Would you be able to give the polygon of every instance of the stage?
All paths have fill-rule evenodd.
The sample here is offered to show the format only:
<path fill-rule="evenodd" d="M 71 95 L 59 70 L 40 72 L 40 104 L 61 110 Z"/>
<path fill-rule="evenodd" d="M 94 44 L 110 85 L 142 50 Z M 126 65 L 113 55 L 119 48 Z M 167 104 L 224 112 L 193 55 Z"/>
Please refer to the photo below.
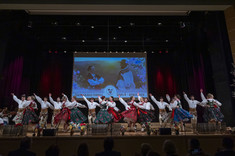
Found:
<path fill-rule="evenodd" d="M 178 135 L 175 134 L 174 128 L 173 127 L 171 135 L 162 135 L 158 132 L 157 134 L 152 131 L 149 136 L 146 131 L 142 132 L 140 131 L 141 127 L 138 123 L 136 132 L 125 132 L 123 136 L 120 130 L 120 126 L 127 126 L 126 123 L 119 123 L 112 126 L 112 134 L 109 130 L 104 133 L 89 133 L 88 130 L 81 137 L 80 131 L 75 130 L 73 136 L 70 136 L 70 132 L 64 132 L 60 126 L 55 136 L 33 136 L 32 126 L 28 126 L 26 135 L 32 138 L 33 142 L 32 147 L 32 151 L 36 152 L 38 156 L 39 155 L 43 155 L 45 151 L 49 146 L 53 144 L 57 144 L 60 148 L 61 155 L 71 155 L 75 153 L 78 145 L 83 142 L 88 143 L 90 150 L 90 155 L 93 155 L 103 149 L 103 139 L 108 136 L 113 136 L 115 143 L 115 150 L 121 151 L 123 156 L 128 156 L 136 154 L 134 153 L 140 151 L 140 147 L 141 143 L 150 143 L 153 147 L 154 150 L 163 155 L 162 148 L 163 143 L 166 139 L 170 139 L 174 141 L 178 149 L 178 155 L 185 155 L 187 151 L 188 147 L 188 142 L 191 138 L 195 138 L 199 139 L 204 150 L 209 154 L 214 154 L 218 148 L 220 148 L 222 138 L 226 136 L 232 137 L 235 141 L 235 135 L 227 135 L 225 131 L 221 132 L 216 131 L 212 133 L 200 133 L 194 134 L 192 131 L 191 124 L 185 124 L 186 131 L 182 132 Z M 8 151 L 15 149 L 19 146 L 20 139 L 24 136 L 17 136 L 1 135 L 0 140 L 1 154 L 7 155 Z M 152 123 L 151 129 L 159 129 L 159 123 Z"/>

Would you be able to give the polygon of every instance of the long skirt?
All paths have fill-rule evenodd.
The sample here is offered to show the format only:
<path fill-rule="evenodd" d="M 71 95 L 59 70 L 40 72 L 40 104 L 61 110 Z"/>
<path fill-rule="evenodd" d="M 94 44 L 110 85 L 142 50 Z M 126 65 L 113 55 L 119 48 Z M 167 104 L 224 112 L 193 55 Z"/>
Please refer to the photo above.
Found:
<path fill-rule="evenodd" d="M 121 121 L 122 115 L 121 114 L 114 110 L 114 108 L 110 107 L 109 106 L 108 113 L 111 114 L 112 114 L 113 118 L 114 123 L 115 122 L 119 122 L 120 119 Z"/>
<path fill-rule="evenodd" d="M 77 123 L 75 124 L 79 124 L 84 122 L 88 119 L 87 118 L 79 109 L 75 107 L 76 108 L 74 108 L 70 110 L 71 112 L 70 117 L 72 122 Z"/>
<path fill-rule="evenodd" d="M 155 117 L 154 112 L 150 111 L 151 110 L 147 111 L 149 110 L 144 110 L 139 108 L 138 110 L 137 108 L 137 119 L 139 123 L 144 123 L 151 122 Z"/>
<path fill-rule="evenodd" d="M 219 108 L 210 107 L 206 107 L 204 111 L 203 117 L 205 122 L 209 122 L 209 121 L 213 120 L 221 122 L 223 121 L 224 116 L 221 112 Z"/>
<path fill-rule="evenodd" d="M 96 118 L 94 122 L 95 123 L 110 123 L 112 121 L 113 117 L 111 114 L 109 114 L 107 110 L 103 109 L 101 109 L 96 116 Z"/>
<path fill-rule="evenodd" d="M 23 115 L 23 111 L 18 111 L 14 118 L 13 117 L 13 122 L 14 120 L 15 124 L 19 124 L 22 123 Z"/>
<path fill-rule="evenodd" d="M 47 126 L 48 112 L 43 112 L 45 111 L 41 112 L 43 111 L 40 112 L 40 116 L 39 119 L 40 117 L 39 125 L 42 127 L 46 127 Z"/>
<path fill-rule="evenodd" d="M 177 108 L 172 111 L 172 115 L 174 122 L 188 121 L 190 118 L 193 118 L 193 115 L 192 115 L 187 111 L 181 108 Z"/>
<path fill-rule="evenodd" d="M 39 118 L 36 113 L 35 113 L 33 108 L 26 108 L 23 114 L 22 124 L 24 125 L 28 125 L 30 123 L 35 123 L 39 121 Z"/>
<path fill-rule="evenodd" d="M 121 113 L 124 118 L 124 121 L 127 122 L 133 122 L 133 123 L 137 121 L 137 112 L 135 108 L 131 108 L 128 110 L 124 111 Z"/>
<path fill-rule="evenodd" d="M 69 109 L 65 107 L 66 108 L 63 108 L 61 112 L 57 114 L 54 118 L 54 124 L 58 124 L 59 122 L 64 121 L 66 123 L 68 123 L 70 120 L 70 110 Z"/>

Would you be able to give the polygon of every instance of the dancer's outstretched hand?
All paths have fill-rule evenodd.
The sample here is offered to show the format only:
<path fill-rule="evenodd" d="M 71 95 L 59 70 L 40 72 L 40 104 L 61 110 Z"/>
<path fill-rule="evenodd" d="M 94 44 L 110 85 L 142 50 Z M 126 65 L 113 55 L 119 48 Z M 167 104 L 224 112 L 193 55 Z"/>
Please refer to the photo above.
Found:
<path fill-rule="evenodd" d="M 49 96 L 52 96 L 51 92 L 50 94 L 49 92 Z"/>
<path fill-rule="evenodd" d="M 151 92 L 149 95 L 150 96 L 152 96 Z"/>
<path fill-rule="evenodd" d="M 14 93 L 11 93 L 12 96 L 14 96 Z"/>
<path fill-rule="evenodd" d="M 203 89 L 200 89 L 200 92 L 203 92 Z"/>

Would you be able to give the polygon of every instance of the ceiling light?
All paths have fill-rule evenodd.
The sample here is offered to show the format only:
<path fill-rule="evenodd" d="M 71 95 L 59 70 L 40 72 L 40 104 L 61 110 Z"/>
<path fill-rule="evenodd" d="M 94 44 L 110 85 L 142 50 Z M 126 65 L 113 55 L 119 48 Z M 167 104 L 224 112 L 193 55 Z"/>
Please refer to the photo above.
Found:
<path fill-rule="evenodd" d="M 158 26 L 161 26 L 163 24 L 160 22 L 159 21 Z"/>
<path fill-rule="evenodd" d="M 127 40 L 123 41 L 126 43 L 127 43 Z"/>
<path fill-rule="evenodd" d="M 64 51 L 65 54 L 67 51 Z"/>
<path fill-rule="evenodd" d="M 83 44 L 85 41 L 86 40 L 82 40 Z"/>
<path fill-rule="evenodd" d="M 119 29 L 123 28 L 121 27 L 123 26 L 118 26 Z"/>
<path fill-rule="evenodd" d="M 93 29 L 96 27 L 92 26 L 90 27 Z"/>
<path fill-rule="evenodd" d="M 165 42 L 168 42 L 168 40 L 165 40 Z"/>
<path fill-rule="evenodd" d="M 74 25 L 78 26 L 82 25 L 78 22 Z"/>
<path fill-rule="evenodd" d="M 134 26 L 136 24 L 132 22 L 131 21 L 130 26 Z"/>
<path fill-rule="evenodd" d="M 98 40 L 102 40 L 102 38 L 98 38 Z"/>
<path fill-rule="evenodd" d="M 118 38 L 114 37 L 113 36 L 113 40 L 116 40 Z"/>
<path fill-rule="evenodd" d="M 68 39 L 65 37 L 60 38 L 63 40 L 64 40 Z"/>

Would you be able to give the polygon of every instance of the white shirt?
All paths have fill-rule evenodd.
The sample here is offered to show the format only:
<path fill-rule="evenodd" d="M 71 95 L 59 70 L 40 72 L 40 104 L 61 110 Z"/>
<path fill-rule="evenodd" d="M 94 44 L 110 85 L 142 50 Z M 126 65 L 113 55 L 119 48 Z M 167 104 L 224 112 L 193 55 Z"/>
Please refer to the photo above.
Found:
<path fill-rule="evenodd" d="M 169 104 L 163 101 L 164 102 L 157 101 L 154 96 L 151 96 L 152 101 L 157 105 L 159 109 L 166 109 L 164 108 L 168 107 L 170 111 L 172 110 Z"/>
<path fill-rule="evenodd" d="M 89 109 L 95 109 L 97 107 L 95 106 L 99 106 L 100 105 L 96 102 L 92 102 L 88 100 L 87 99 L 84 95 L 83 98 L 86 102 L 88 106 Z"/>
<path fill-rule="evenodd" d="M 66 99 L 65 105 L 67 108 L 72 109 L 76 107 L 85 108 L 86 108 L 86 106 L 82 104 L 77 102 L 76 100 L 71 102 L 69 101 L 67 96 L 65 95 L 64 95 Z"/>
<path fill-rule="evenodd" d="M 187 94 L 184 94 L 184 97 L 187 102 L 189 106 L 189 108 L 195 109 L 196 108 L 199 103 L 200 105 L 200 102 L 196 100 L 192 100 L 187 97 Z"/>
<path fill-rule="evenodd" d="M 54 109 L 61 109 L 62 107 L 62 102 L 60 102 L 54 101 L 52 97 L 50 95 L 49 98 L 50 102 L 54 105 Z"/>
<path fill-rule="evenodd" d="M 174 100 L 173 104 L 172 102 L 171 104 L 171 100 L 169 95 L 166 95 L 166 99 L 170 102 L 170 105 L 171 109 L 174 109 L 178 107 L 182 108 L 181 101 L 179 100 Z M 178 105 L 179 104 L 181 105 Z"/>
<path fill-rule="evenodd" d="M 151 103 L 149 102 L 143 102 L 145 103 L 141 102 L 138 104 L 137 103 L 137 107 L 142 108 L 140 109 L 151 110 L 155 110 Z"/>
<path fill-rule="evenodd" d="M 129 104 L 130 105 L 133 104 L 133 105 L 138 107 L 138 104 L 134 101 L 130 101 L 132 102 L 127 103 L 121 98 L 119 98 L 119 101 L 124 105 L 126 110 L 129 110 L 130 108 Z"/>
<path fill-rule="evenodd" d="M 112 101 L 113 102 L 109 101 L 107 103 L 108 106 L 114 108 L 114 110 L 118 112 L 120 110 L 116 107 L 116 103 Z"/>
<path fill-rule="evenodd" d="M 54 108 L 48 101 L 43 101 L 39 96 L 35 95 L 35 96 L 37 100 L 40 104 L 41 105 L 41 109 L 46 109 L 50 107 L 51 109 L 55 109 Z"/>
<path fill-rule="evenodd" d="M 207 104 L 209 100 L 211 103 L 213 101 L 214 104 L 218 106 L 218 107 L 222 106 L 222 102 L 221 104 L 218 100 L 214 99 L 206 99 L 203 93 L 201 91 L 201 97 L 203 101 L 200 103 L 204 106 L 207 105 Z M 207 101 L 207 100 L 208 100 L 208 101 Z"/>
<path fill-rule="evenodd" d="M 106 109 L 107 111 L 108 107 L 107 104 L 106 106 L 107 102 L 108 101 L 104 101 L 100 98 L 102 97 L 98 97 L 98 98 L 100 105 L 99 105 L 102 109 Z"/>
<path fill-rule="evenodd" d="M 18 103 L 18 107 L 19 109 L 23 109 L 28 106 L 31 102 L 32 101 L 23 100 L 25 101 L 23 101 L 19 99 L 14 95 L 13 97 L 14 101 L 16 101 Z"/>

